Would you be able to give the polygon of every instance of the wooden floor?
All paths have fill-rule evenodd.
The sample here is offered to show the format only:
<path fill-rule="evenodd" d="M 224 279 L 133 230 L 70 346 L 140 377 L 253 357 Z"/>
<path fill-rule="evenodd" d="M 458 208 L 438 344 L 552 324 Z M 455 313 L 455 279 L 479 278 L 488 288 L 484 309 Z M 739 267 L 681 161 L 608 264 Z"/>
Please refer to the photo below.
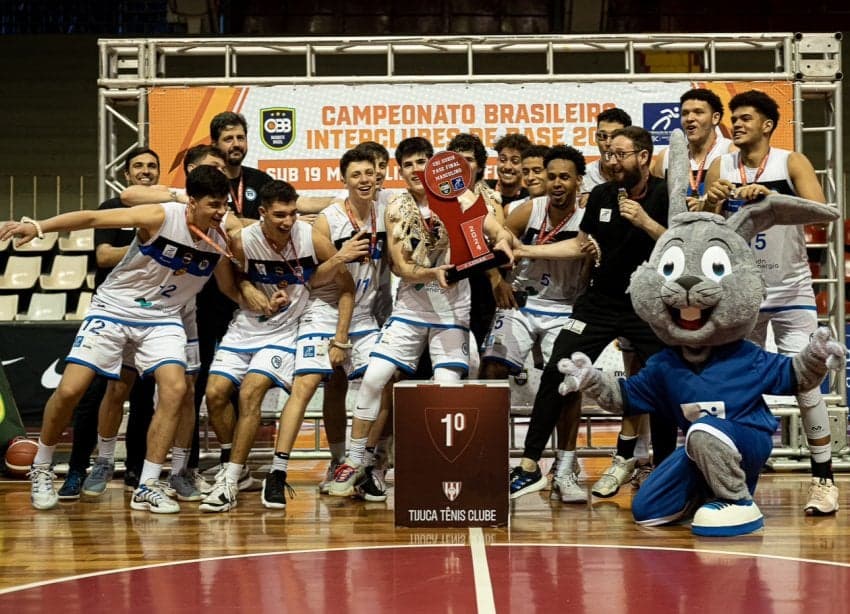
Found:
<path fill-rule="evenodd" d="M 115 480 L 102 498 L 61 504 L 57 509 L 39 512 L 30 507 L 28 481 L 0 481 L 0 610 L 9 603 L 39 607 L 43 594 L 35 601 L 22 600 L 27 593 L 13 588 L 87 574 L 168 563 L 255 554 L 396 546 L 469 546 L 475 535 L 468 529 L 425 530 L 394 527 L 392 488 L 387 503 L 370 503 L 318 495 L 315 486 L 324 473 L 324 461 L 295 461 L 289 474 L 297 495 L 283 512 L 263 509 L 257 493 L 242 493 L 237 509 L 225 514 L 203 514 L 195 504 L 184 504 L 180 514 L 167 516 L 129 510 L 122 482 Z M 515 500 L 509 528 L 484 529 L 479 533 L 491 567 L 498 566 L 498 546 L 518 547 L 505 572 L 515 582 L 524 577 L 514 568 L 530 546 L 609 547 L 629 552 L 639 549 L 680 549 L 687 553 L 711 552 L 726 562 L 730 556 L 791 557 L 795 566 L 807 564 L 803 560 L 838 563 L 840 592 L 824 611 L 847 611 L 850 587 L 850 507 L 850 476 L 838 475 L 843 510 L 831 517 L 806 517 L 803 513 L 807 475 L 766 473 L 760 483 L 756 499 L 765 516 L 765 529 L 758 534 L 736 539 L 695 538 L 687 526 L 647 529 L 636 527 L 630 516 L 631 486 L 627 486 L 614 498 L 570 506 L 549 499 L 548 490 Z M 607 464 L 607 459 L 583 459 L 583 482 L 589 486 Z M 582 571 L 610 583 L 611 569 L 591 566 Z M 524 569 L 530 583 L 536 574 L 571 574 L 574 570 Z M 806 611 L 788 602 L 788 607 L 746 611 Z M 325 578 L 325 590 L 335 591 L 334 578 Z M 500 584 L 493 575 L 495 596 L 499 596 Z M 368 575 L 374 581 L 387 581 L 387 577 Z M 443 607 L 424 608 L 419 611 L 444 611 Z M 478 611 L 488 611 L 488 606 L 477 603 Z M 167 588 L 179 596 L 180 586 Z M 511 611 L 513 607 L 498 607 L 494 610 Z M 547 611 L 547 605 L 529 610 Z M 389 574 L 399 573 L 395 563 Z M 620 609 L 602 607 L 601 612 Z"/>

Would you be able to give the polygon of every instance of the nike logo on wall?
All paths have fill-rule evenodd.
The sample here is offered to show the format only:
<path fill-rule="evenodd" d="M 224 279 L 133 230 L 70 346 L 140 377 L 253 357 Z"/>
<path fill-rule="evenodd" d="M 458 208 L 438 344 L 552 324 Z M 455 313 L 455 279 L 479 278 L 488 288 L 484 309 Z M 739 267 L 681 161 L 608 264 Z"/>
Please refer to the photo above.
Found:
<path fill-rule="evenodd" d="M 47 389 L 56 389 L 61 381 L 62 374 L 56 368 L 60 359 L 56 359 L 51 363 L 43 373 L 41 379 L 41 386 Z"/>
<path fill-rule="evenodd" d="M 5 367 L 6 366 L 25 360 L 25 357 L 18 357 L 13 359 L 7 360 L 3 360 L 0 364 Z"/>

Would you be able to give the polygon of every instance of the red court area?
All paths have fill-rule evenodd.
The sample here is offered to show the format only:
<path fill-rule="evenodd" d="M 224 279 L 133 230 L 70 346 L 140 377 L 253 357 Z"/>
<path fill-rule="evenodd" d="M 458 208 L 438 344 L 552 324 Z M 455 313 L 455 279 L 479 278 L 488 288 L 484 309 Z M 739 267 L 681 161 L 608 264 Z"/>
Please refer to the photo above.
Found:
<path fill-rule="evenodd" d="M 477 548 L 464 545 L 416 546 L 280 553 L 211 559 L 111 572 L 20 589 L 0 595 L 0 611 L 12 613 L 55 611 L 104 611 L 142 613 L 202 611 L 209 614 L 237 611 L 268 612 L 360 612 L 372 614 L 387 612 L 620 612 L 645 613 L 687 612 L 712 613 L 846 612 L 850 597 L 850 566 L 817 562 L 706 551 L 586 546 L 495 545 Z"/>

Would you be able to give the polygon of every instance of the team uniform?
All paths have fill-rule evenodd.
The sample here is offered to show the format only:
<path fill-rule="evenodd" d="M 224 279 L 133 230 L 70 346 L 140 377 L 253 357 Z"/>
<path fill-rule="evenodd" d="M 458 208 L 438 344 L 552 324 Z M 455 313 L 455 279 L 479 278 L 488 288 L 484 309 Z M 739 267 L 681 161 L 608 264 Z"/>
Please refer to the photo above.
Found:
<path fill-rule="evenodd" d="M 492 360 L 506 364 L 514 375 L 520 373 L 535 341 L 539 340 L 544 360 L 548 363 L 555 339 L 572 313 L 572 305 L 583 290 L 588 265 L 586 259 L 564 260 L 526 259 L 519 264 L 515 282 L 527 292 L 528 296 L 525 306 L 518 309 L 498 309 L 484 348 L 483 360 Z M 545 238 L 552 230 L 547 213 L 548 196 L 541 196 L 532 200 L 532 209 L 521 240 L 526 245 L 534 245 L 542 234 Z M 577 237 L 585 209 L 577 208 L 553 237 L 549 237 L 547 241 L 559 241 Z"/>
<path fill-rule="evenodd" d="M 325 216 L 329 226 L 331 240 L 337 249 L 360 230 L 365 230 L 370 240 L 370 257 L 365 260 L 346 264 L 355 284 L 355 302 L 349 332 L 350 341 L 353 345 L 350 355 L 343 367 L 350 379 L 361 377 L 366 369 L 369 356 L 376 344 L 380 329 L 375 312 L 376 305 L 382 295 L 389 294 L 390 274 L 388 263 L 385 257 L 386 231 L 384 219 L 385 207 L 380 200 L 372 204 L 372 214 L 363 222 L 367 225 L 361 229 L 355 228 L 343 202 L 335 202 L 324 209 L 319 215 Z M 312 291 L 307 310 L 301 317 L 299 325 L 295 375 L 318 373 L 329 376 L 333 371 L 328 354 L 328 340 L 335 336 L 338 317 L 338 290 L 335 284 L 328 284 Z"/>
<path fill-rule="evenodd" d="M 715 159 L 719 158 L 728 152 L 732 144 L 731 140 L 715 132 L 715 143 L 706 155 L 703 162 L 699 164 L 689 155 L 689 161 L 691 170 L 691 174 L 694 181 L 689 184 L 687 196 L 700 197 L 704 196 L 705 192 L 705 172 L 711 165 Z M 666 178 L 669 167 L 669 148 L 662 153 L 662 170 Z M 694 188 L 693 182 L 697 184 L 696 191 Z M 703 172 L 699 172 L 702 167 Z"/>
<path fill-rule="evenodd" d="M 469 281 L 464 279 L 444 289 L 435 281 L 414 284 L 404 280 L 400 280 L 392 313 L 381 331 L 378 343 L 370 355 L 389 361 L 408 374 L 414 373 L 420 357 L 425 347 L 429 349 L 433 368 L 451 368 L 467 371 L 469 367 L 469 326 L 471 299 Z M 412 252 L 414 261 L 428 268 L 447 262 L 448 236 L 442 223 L 427 206 L 419 206 L 406 191 L 390 204 L 390 214 L 399 216 L 397 223 L 399 231 L 410 230 L 405 240 L 405 248 Z"/>
<path fill-rule="evenodd" d="M 581 187 L 581 194 L 589 193 L 597 186 L 607 182 L 608 180 L 602 175 L 601 168 L 601 160 L 597 160 L 586 165 L 585 174 L 582 178 Z"/>
<path fill-rule="evenodd" d="M 91 307 L 77 334 L 66 361 L 86 366 L 111 379 L 118 379 L 125 353 L 133 356 L 133 363 L 141 374 L 148 375 L 164 364 L 175 363 L 186 367 L 186 333 L 181 316 L 181 309 L 192 302 L 214 270 L 222 254 L 228 250 L 222 229 L 211 228 L 206 232 L 209 243 L 194 236 L 187 226 L 187 206 L 179 203 L 164 203 L 165 220 L 157 232 L 145 244 L 135 238 L 124 258 L 107 277 L 92 299 Z"/>
<path fill-rule="evenodd" d="M 675 421 L 688 438 L 693 431 L 704 431 L 723 442 L 742 456 L 741 464 L 751 495 L 755 490 L 758 477 L 773 448 L 772 437 L 778 423 L 765 402 L 762 394 L 793 394 L 797 386 L 791 358 L 766 351 L 748 341 L 742 340 L 714 348 L 707 363 L 696 370 L 683 360 L 676 349 L 665 349 L 651 358 L 639 373 L 619 383 L 624 401 L 624 415 L 647 413 L 664 414 L 669 421 Z M 687 445 L 679 448 L 651 474 L 641 487 L 632 503 L 634 517 L 639 523 L 656 525 L 677 518 L 695 497 L 704 499 L 710 495 L 700 470 L 687 456 Z"/>
<path fill-rule="evenodd" d="M 241 232 L 245 260 L 243 270 L 249 280 L 269 297 L 281 288 L 286 288 L 290 303 L 271 316 L 243 309 L 236 312 L 219 346 L 209 372 L 224 377 L 239 386 L 247 373 L 258 373 L 267 377 L 277 386 L 289 390 L 293 376 L 298 320 L 307 305 L 309 294 L 307 284 L 319 265 L 312 241 L 312 227 L 304 222 L 296 221 L 290 232 L 290 240 L 280 251 L 271 245 L 263 233 L 261 223 L 243 228 Z"/>

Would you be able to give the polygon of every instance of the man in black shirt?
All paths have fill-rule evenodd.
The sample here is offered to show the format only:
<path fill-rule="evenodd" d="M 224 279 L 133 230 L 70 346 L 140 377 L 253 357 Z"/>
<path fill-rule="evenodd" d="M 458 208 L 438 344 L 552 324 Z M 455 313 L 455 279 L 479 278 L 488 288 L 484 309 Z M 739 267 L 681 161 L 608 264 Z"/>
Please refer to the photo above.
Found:
<path fill-rule="evenodd" d="M 642 128 L 632 126 L 614 132 L 610 150 L 606 153 L 614 180 L 600 185 L 590 193 L 578 238 L 540 246 L 522 246 L 515 254 L 516 258 L 524 257 L 557 259 L 593 256 L 596 260 L 587 291 L 576 301 L 571 318 L 565 325 L 555 342 L 551 357 L 544 370 L 535 400 L 521 464 L 513 469 L 511 475 L 511 498 L 543 489 L 548 481 L 541 473 L 538 462 L 568 398 L 561 397 L 557 390 L 562 377 L 557 368 L 558 361 L 580 350 L 594 361 L 609 343 L 620 336 L 629 339 L 642 363 L 663 347 L 648 325 L 636 315 L 627 292 L 631 273 L 649 257 L 656 240 L 665 231 L 668 215 L 668 196 L 666 182 L 649 174 L 653 146 L 650 134 Z M 675 448 L 675 425 L 653 424 L 653 448 L 656 462 L 660 462 Z"/>

